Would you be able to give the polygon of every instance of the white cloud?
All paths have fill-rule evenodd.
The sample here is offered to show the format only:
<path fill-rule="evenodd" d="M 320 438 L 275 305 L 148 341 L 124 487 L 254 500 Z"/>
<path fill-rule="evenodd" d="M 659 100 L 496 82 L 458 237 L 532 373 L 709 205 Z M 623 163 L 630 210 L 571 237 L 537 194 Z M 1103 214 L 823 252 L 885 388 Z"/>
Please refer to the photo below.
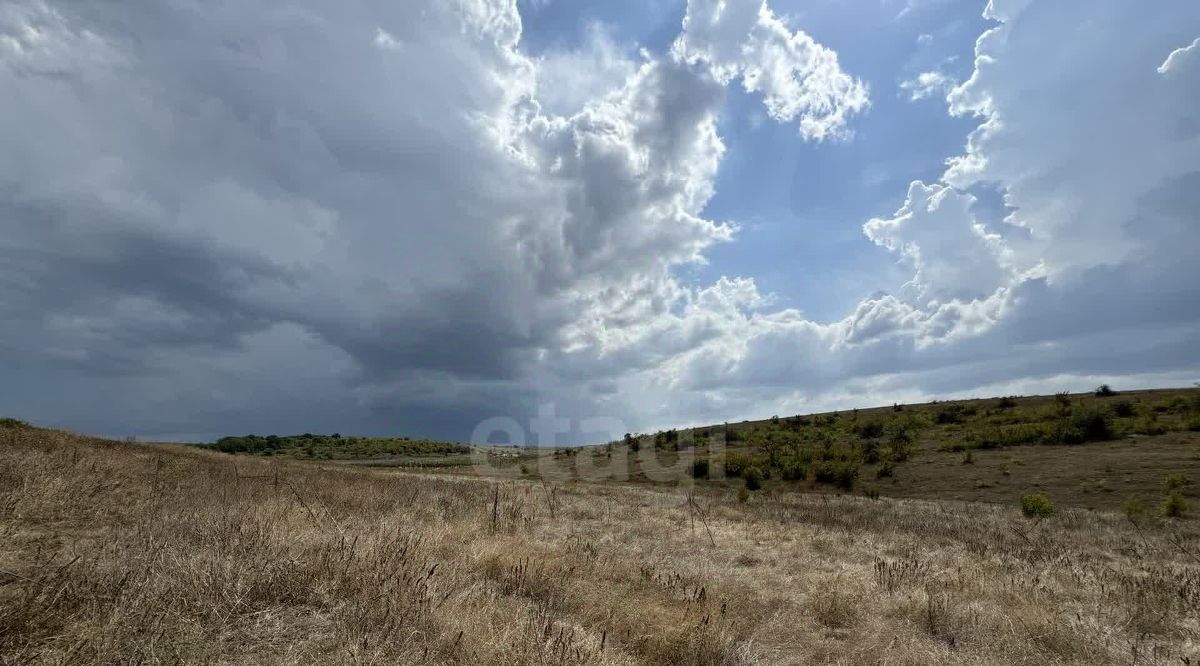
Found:
<path fill-rule="evenodd" d="M 1052 9 L 1019 3 L 992 2 L 991 12 L 1004 22 L 978 39 L 975 74 L 949 95 L 951 113 L 977 115 L 984 121 L 970 137 L 965 155 L 952 161 L 944 180 L 961 189 L 977 183 L 1003 183 L 1014 211 L 1011 222 L 1029 229 L 1033 240 L 1026 252 L 1030 261 L 1044 260 L 1050 272 L 1083 270 L 1090 266 L 1119 263 L 1157 240 L 1137 227 L 1144 195 L 1168 181 L 1200 169 L 1194 91 L 1196 76 L 1166 77 L 1157 76 L 1155 54 L 1177 38 L 1172 36 L 1200 21 L 1200 7 L 1184 2 L 1173 2 L 1150 19 L 1135 5 L 1112 1 L 1093 4 L 1088 10 L 1088 30 L 1068 44 L 1057 39 L 1056 28 L 1076 19 L 1079 9 L 1067 2 Z"/>
<path fill-rule="evenodd" d="M 684 20 L 684 31 L 675 42 L 674 51 L 677 57 L 691 63 L 707 63 L 719 81 L 727 82 L 739 76 L 747 92 L 761 92 L 770 116 L 781 121 L 798 121 L 802 136 L 817 140 L 845 134 L 849 117 L 866 109 L 869 103 L 867 85 L 840 70 L 836 52 L 818 44 L 803 31 L 792 31 L 762 0 L 689 0 Z"/>
<path fill-rule="evenodd" d="M 1190 383 L 1200 369 L 1199 272 L 1194 258 L 1195 220 L 1200 211 L 1200 112 L 1195 103 L 1200 75 L 1183 52 L 1162 64 L 1169 76 L 1160 76 L 1154 54 L 1186 40 L 1200 20 L 1200 6 L 1180 1 L 1153 13 L 1123 2 L 1037 4 L 993 1 L 987 15 L 1001 23 L 978 41 L 975 73 L 948 95 L 951 112 L 981 119 L 962 156 L 950 160 L 943 183 L 913 183 L 903 207 L 892 218 L 872 220 L 863 227 L 868 238 L 895 253 L 914 272 L 911 282 L 863 301 L 843 321 L 811 322 L 794 310 L 745 312 L 720 319 L 718 330 L 694 350 L 663 363 L 642 389 L 650 396 L 663 392 L 661 376 L 674 377 L 669 395 L 691 397 L 659 407 L 657 423 L 687 422 L 708 411 L 736 417 L 859 404 L 868 396 L 911 395 L 913 399 L 970 393 L 1027 392 L 1085 388 L 1095 381 Z M 1011 211 L 1003 229 L 989 229 L 976 217 L 971 189 L 979 184 L 1000 188 Z M 1079 12 L 1088 14 L 1087 31 L 1079 34 Z"/>
<path fill-rule="evenodd" d="M 588 27 L 586 40 L 581 47 L 573 50 L 554 50 L 541 56 L 537 68 L 537 99 L 547 114 L 570 115 L 580 111 L 587 102 L 604 96 L 621 88 L 626 80 L 636 72 L 639 63 L 632 58 L 627 47 L 623 47 L 615 42 L 608 28 L 597 22 Z"/>
<path fill-rule="evenodd" d="M 981 224 L 971 222 L 974 197 L 942 185 L 927 185 L 915 181 L 910 186 L 904 206 L 890 219 L 874 219 L 864 224 L 864 233 L 870 240 L 900 255 L 915 271 L 911 285 L 920 303 L 932 300 L 943 302 L 956 299 L 968 301 L 986 297 L 1011 281 L 1016 271 L 1012 265 L 1008 246 L 998 235 L 987 232 Z"/>
<path fill-rule="evenodd" d="M 530 58 L 520 49 L 521 19 L 512 0 L 437 2 L 240 2 L 198 13 L 179 5 L 52 3 L 24 0 L 0 8 L 0 220 L 0 358 L 23 393 L 4 394 L 5 404 L 30 418 L 109 433 L 138 418 L 158 432 L 314 429 L 420 430 L 460 436 L 484 415 L 528 415 L 539 400 L 557 400 L 560 413 L 620 415 L 634 427 L 760 415 L 894 396 L 948 395 L 987 386 L 1056 388 L 1097 377 L 1167 376 L 1195 366 L 1200 330 L 1193 245 L 1200 179 L 1200 119 L 1194 103 L 1199 74 L 1184 54 L 1157 61 L 1195 25 L 1199 9 L 1179 0 L 1168 20 L 1123 2 L 1030 4 L 994 0 L 987 11 L 1001 24 L 978 41 L 975 73 L 948 95 L 952 113 L 979 116 L 980 126 L 939 183 L 913 183 L 899 211 L 864 225 L 865 240 L 887 248 L 913 277 L 847 308 L 845 318 L 819 323 L 774 302 L 746 277 L 689 287 L 675 272 L 735 236 L 736 224 L 704 217 L 725 148 L 717 129 L 727 83 L 762 94 L 769 115 L 815 140 L 846 135 L 867 104 L 867 86 L 840 69 L 835 53 L 788 27 L 762 2 L 693 0 L 671 53 L 638 55 L 598 30 L 581 50 Z M 1000 187 L 1028 240 L 976 220 L 972 186 Z M 1088 12 L 1087 34 L 1077 34 L 1079 10 Z"/>
<path fill-rule="evenodd" d="M 941 72 L 935 71 L 927 71 L 919 74 L 914 78 L 903 81 L 900 85 L 901 89 L 909 92 L 911 100 L 915 101 L 931 97 L 937 94 L 944 94 L 956 85 L 955 81 Z"/>
<path fill-rule="evenodd" d="M 1193 62 L 1200 57 L 1200 38 L 1196 38 L 1190 45 L 1173 50 L 1164 61 L 1157 69 L 1158 73 L 1165 74 L 1176 72 L 1181 70 L 1189 62 Z"/>

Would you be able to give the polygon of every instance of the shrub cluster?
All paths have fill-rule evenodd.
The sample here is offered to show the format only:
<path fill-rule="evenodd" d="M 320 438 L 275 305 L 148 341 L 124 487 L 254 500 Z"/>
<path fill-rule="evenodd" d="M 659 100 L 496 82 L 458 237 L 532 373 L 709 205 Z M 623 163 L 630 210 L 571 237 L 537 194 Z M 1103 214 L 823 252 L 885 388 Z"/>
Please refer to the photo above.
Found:
<path fill-rule="evenodd" d="M 762 471 L 756 466 L 752 466 L 742 471 L 742 476 L 745 484 L 745 488 L 750 491 L 756 491 L 762 488 L 763 475 Z"/>
<path fill-rule="evenodd" d="M 336 433 L 332 435 L 315 435 L 306 433 L 298 436 L 254 435 L 222 438 L 212 445 L 214 449 L 227 453 L 270 455 L 285 453 L 299 454 L 309 457 L 371 457 L 381 455 L 415 455 L 466 454 L 470 452 L 469 447 L 456 443 L 398 438 L 372 438 L 344 437 Z"/>
<path fill-rule="evenodd" d="M 834 484 L 847 490 L 853 488 L 859 473 L 859 466 L 856 461 L 848 460 L 839 461 L 831 460 L 824 460 L 815 465 L 813 471 L 814 477 L 818 482 Z"/>
<path fill-rule="evenodd" d="M 878 438 L 884 435 L 884 424 L 879 421 L 867 421 L 855 425 L 853 429 L 856 435 L 864 439 Z"/>
<path fill-rule="evenodd" d="M 1022 512 L 1026 517 L 1039 519 L 1047 517 L 1054 513 L 1054 507 L 1052 502 L 1043 494 L 1026 494 L 1021 499 L 1021 508 Z"/>

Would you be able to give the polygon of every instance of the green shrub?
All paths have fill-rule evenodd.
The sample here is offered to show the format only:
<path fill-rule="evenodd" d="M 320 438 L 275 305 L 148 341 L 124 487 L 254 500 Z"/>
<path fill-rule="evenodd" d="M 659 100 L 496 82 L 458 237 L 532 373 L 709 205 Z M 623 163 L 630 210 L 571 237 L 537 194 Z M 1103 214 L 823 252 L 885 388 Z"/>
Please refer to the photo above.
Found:
<path fill-rule="evenodd" d="M 1162 515 L 1171 518 L 1180 518 L 1185 515 L 1187 508 L 1187 504 L 1181 492 L 1177 490 L 1167 493 L 1160 508 Z"/>
<path fill-rule="evenodd" d="M 1070 409 L 1071 403 L 1070 393 L 1064 391 L 1056 394 L 1055 398 L 1060 410 L 1065 412 Z"/>
<path fill-rule="evenodd" d="M 876 472 L 876 478 L 885 478 L 894 476 L 895 468 L 895 463 L 890 459 L 884 459 L 880 464 Z"/>
<path fill-rule="evenodd" d="M 1181 474 L 1171 474 L 1163 478 L 1162 486 L 1165 493 L 1169 493 L 1173 491 L 1181 490 L 1189 484 L 1189 479 L 1185 476 Z"/>
<path fill-rule="evenodd" d="M 725 467 L 725 472 L 726 476 L 735 478 L 743 476 L 744 471 L 752 466 L 753 462 L 749 457 L 743 454 L 734 453 L 727 456 Z"/>
<path fill-rule="evenodd" d="M 896 462 L 902 462 L 906 461 L 911 457 L 913 450 L 913 440 L 906 430 L 900 429 L 895 432 L 890 439 L 889 447 L 890 458 Z"/>
<path fill-rule="evenodd" d="M 1186 413 L 1189 409 L 1189 404 L 1187 400 L 1181 396 L 1177 396 L 1172 399 L 1168 405 L 1168 409 L 1173 413 Z"/>
<path fill-rule="evenodd" d="M 705 459 L 693 461 L 689 471 L 691 476 L 696 479 L 709 479 L 710 467 L 709 460 Z"/>
<path fill-rule="evenodd" d="M 1144 513 L 1144 508 L 1139 498 L 1135 495 L 1129 495 L 1122 503 L 1121 510 L 1124 515 L 1132 521 L 1139 519 Z"/>
<path fill-rule="evenodd" d="M 635 453 L 640 451 L 640 437 L 634 435 L 630 433 L 626 433 L 624 436 L 624 441 L 630 451 Z"/>
<path fill-rule="evenodd" d="M 1114 390 L 1107 384 L 1101 384 L 1095 391 L 1095 396 L 1100 397 L 1110 397 L 1115 396 L 1120 394 Z"/>
<path fill-rule="evenodd" d="M 874 500 L 878 500 L 880 496 L 880 492 L 878 488 L 874 486 L 870 486 L 865 488 L 863 492 L 865 497 Z"/>
<path fill-rule="evenodd" d="M 958 405 L 948 405 L 938 410 L 935 416 L 935 423 L 940 425 L 953 424 L 957 424 L 962 422 L 962 407 Z"/>
<path fill-rule="evenodd" d="M 1131 433 L 1151 436 L 1155 436 L 1165 434 L 1169 429 L 1165 425 L 1152 415 L 1139 419 L 1131 428 Z"/>
<path fill-rule="evenodd" d="M 1042 443 L 1058 443 L 1058 434 L 1056 429 L 1048 429 L 1044 426 L 1036 425 L 1018 425 L 1008 427 L 998 428 L 980 437 L 974 447 L 987 450 L 1006 447 Z"/>
<path fill-rule="evenodd" d="M 1200 416 L 1193 416 L 1187 423 L 1187 430 L 1194 432 L 1200 432 Z"/>
<path fill-rule="evenodd" d="M 881 449 L 878 440 L 867 440 L 862 443 L 861 449 L 864 462 L 868 464 L 874 464 L 879 462 L 881 458 Z"/>
<path fill-rule="evenodd" d="M 780 479 L 791 481 L 797 481 L 804 480 L 807 476 L 807 467 L 799 461 L 793 459 L 784 461 L 779 465 Z"/>
<path fill-rule="evenodd" d="M 7 418 L 0 418 L 0 428 L 11 429 L 29 429 L 32 427 L 27 423 L 17 419 L 5 417 Z"/>
<path fill-rule="evenodd" d="M 1133 404 L 1127 400 L 1122 400 L 1114 405 L 1113 410 L 1115 416 L 1125 418 L 1134 416 L 1136 412 Z"/>
<path fill-rule="evenodd" d="M 845 489 L 851 489 L 857 479 L 859 471 L 857 461 L 830 461 L 820 462 L 814 469 L 814 477 L 819 482 L 833 484 Z"/>
<path fill-rule="evenodd" d="M 751 491 L 756 491 L 762 488 L 762 474 L 758 467 L 749 467 L 742 471 L 742 477 L 744 480 L 746 490 Z"/>
<path fill-rule="evenodd" d="M 868 421 L 854 426 L 853 430 L 859 437 L 865 439 L 881 437 L 884 433 L 884 427 L 882 423 L 878 421 Z"/>
<path fill-rule="evenodd" d="M 1026 494 L 1021 499 L 1021 509 L 1023 514 L 1029 518 L 1036 518 L 1041 519 L 1049 516 L 1054 513 L 1054 507 L 1051 501 L 1043 494 Z"/>
<path fill-rule="evenodd" d="M 975 462 L 972 452 L 968 450 L 964 452 L 962 463 L 964 465 L 973 465 Z"/>
<path fill-rule="evenodd" d="M 1092 410 L 1075 415 L 1068 420 L 1059 424 L 1048 436 L 1043 443 L 1073 445 L 1096 441 L 1105 441 L 1113 439 L 1115 435 L 1110 418 L 1104 413 Z"/>
<path fill-rule="evenodd" d="M 1013 408 L 1017 406 L 1017 402 L 1014 396 L 1007 396 L 999 399 L 996 405 L 997 408 L 1001 410 L 1005 410 Z"/>

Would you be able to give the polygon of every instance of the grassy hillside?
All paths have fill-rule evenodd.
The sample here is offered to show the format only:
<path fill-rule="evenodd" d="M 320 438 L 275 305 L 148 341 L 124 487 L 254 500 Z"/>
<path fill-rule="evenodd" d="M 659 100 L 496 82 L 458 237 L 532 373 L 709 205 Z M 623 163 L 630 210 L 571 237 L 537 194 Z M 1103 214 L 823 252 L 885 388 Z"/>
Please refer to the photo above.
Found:
<path fill-rule="evenodd" d="M 772 492 L 878 493 L 883 496 L 1011 502 L 1028 492 L 1050 492 L 1059 503 L 1115 511 L 1131 494 L 1151 503 L 1161 499 L 1163 478 L 1173 473 L 1200 480 L 1200 389 L 1123 392 L 1110 391 L 1058 396 L 1013 397 L 903 405 L 770 419 L 632 436 L 609 445 L 556 451 L 549 457 L 515 466 L 482 468 L 484 474 L 538 476 L 561 481 L 577 478 L 676 483 L 680 474 L 690 474 L 697 482 Z"/>
<path fill-rule="evenodd" d="M 1200 525 L 1196 522 L 1062 509 L 1042 518 L 1025 518 L 1013 502 L 1006 506 L 793 493 L 740 493 L 719 483 L 682 487 L 475 479 L 223 454 L 210 450 L 110 442 L 37 429 L 0 427 L 0 662 L 44 664 L 139 663 L 254 663 L 759 664 L 814 663 L 998 664 L 1199 663 L 1196 629 L 1200 620 Z"/>

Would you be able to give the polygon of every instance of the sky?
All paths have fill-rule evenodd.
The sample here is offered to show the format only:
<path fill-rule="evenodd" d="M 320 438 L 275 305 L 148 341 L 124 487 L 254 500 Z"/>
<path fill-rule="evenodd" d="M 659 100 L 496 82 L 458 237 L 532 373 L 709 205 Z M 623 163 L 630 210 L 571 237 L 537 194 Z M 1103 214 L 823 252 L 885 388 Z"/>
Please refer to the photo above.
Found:
<path fill-rule="evenodd" d="M 1165 0 L 1152 9 L 1124 0 L 769 0 L 345 0 L 135 0 L 120 3 L 8 0 L 0 12 L 0 414 L 92 434 L 201 442 L 228 434 L 326 432 L 476 439 L 500 422 L 512 440 L 545 446 L 602 441 L 630 432 L 898 402 L 1116 387 L 1191 386 L 1200 373 L 1200 3 Z"/>

